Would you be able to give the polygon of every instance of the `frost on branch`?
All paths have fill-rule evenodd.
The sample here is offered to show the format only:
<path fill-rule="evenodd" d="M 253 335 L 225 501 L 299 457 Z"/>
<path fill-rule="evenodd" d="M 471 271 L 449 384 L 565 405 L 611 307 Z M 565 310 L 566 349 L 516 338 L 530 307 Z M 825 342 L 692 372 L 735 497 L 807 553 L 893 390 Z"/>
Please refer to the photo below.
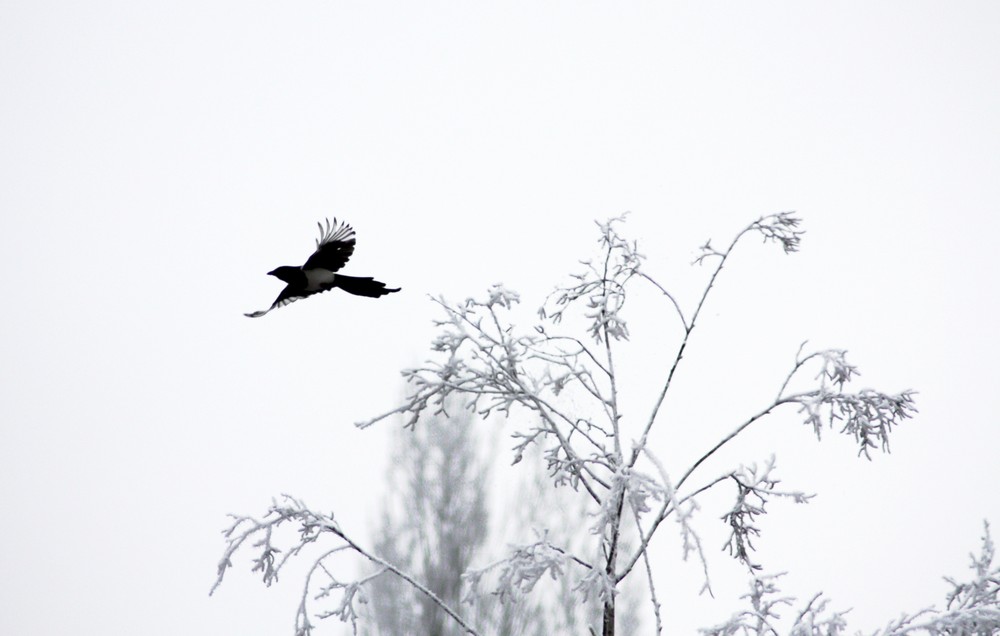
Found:
<path fill-rule="evenodd" d="M 452 305 L 441 299 L 435 299 L 446 315 L 436 322 L 439 332 L 431 348 L 440 355 L 422 366 L 404 371 L 410 390 L 404 405 L 358 426 L 365 427 L 394 414 L 405 414 L 407 426 L 414 426 L 428 409 L 437 414 L 445 413 L 449 398 L 456 397 L 483 418 L 497 412 L 508 417 L 513 407 L 518 406 L 536 414 L 535 425 L 515 432 L 514 464 L 531 444 L 543 445 L 548 466 L 556 484 L 566 483 L 576 488 L 581 484 L 596 499 L 595 484 L 602 484 L 613 463 L 610 457 L 613 426 L 594 417 L 572 417 L 562 410 L 558 401 L 568 390 L 598 405 L 599 411 L 610 417 L 606 368 L 583 342 L 571 337 L 551 335 L 542 324 L 526 333 L 517 333 L 507 313 L 519 300 L 515 293 L 496 284 L 484 299 L 470 298 L 460 305 Z"/>
<path fill-rule="evenodd" d="M 462 575 L 467 587 L 463 601 L 472 604 L 483 594 L 480 588 L 484 576 L 491 572 L 497 572 L 497 582 L 492 593 L 502 601 L 510 600 L 518 594 L 529 594 L 541 578 L 547 573 L 554 580 L 563 574 L 567 559 L 565 551 L 551 544 L 543 533 L 537 542 L 527 545 L 515 547 L 506 558 L 482 568 L 468 571 Z"/>
<path fill-rule="evenodd" d="M 793 212 L 781 212 L 774 214 L 763 216 L 746 227 L 737 235 L 727 250 L 721 252 L 712 246 L 710 240 L 700 247 L 701 253 L 694 262 L 700 264 L 712 257 L 718 257 L 724 261 L 729 255 L 733 247 L 745 233 L 754 231 L 761 234 L 765 243 L 769 241 L 779 243 L 786 254 L 797 252 L 800 244 L 802 235 L 806 232 L 797 229 L 801 223 L 801 219 L 795 216 Z"/>
<path fill-rule="evenodd" d="M 512 335 L 510 328 L 501 326 L 503 314 L 519 302 L 519 296 L 501 285 L 493 285 L 485 299 L 468 298 L 462 304 L 452 305 L 439 298 L 433 300 L 445 311 L 445 317 L 434 322 L 440 330 L 430 347 L 433 351 L 443 355 L 444 359 L 429 361 L 423 367 L 404 370 L 403 375 L 412 388 L 406 404 L 397 409 L 359 425 L 364 428 L 395 413 L 408 414 L 407 427 L 414 427 L 422 413 L 429 409 L 436 415 L 447 415 L 445 408 L 447 398 L 455 393 L 462 396 L 461 402 L 485 417 L 495 410 L 506 414 L 515 403 L 523 402 L 527 389 L 533 382 L 526 365 L 542 337 L 537 334 Z"/>
<path fill-rule="evenodd" d="M 1000 633 L 1000 565 L 994 565 L 995 548 L 990 535 L 989 524 L 985 522 L 980 555 L 970 555 L 971 561 L 970 568 L 976 573 L 970 582 L 960 583 L 949 577 L 944 578 L 953 587 L 946 597 L 946 609 L 942 611 L 931 608 L 910 616 L 904 615 L 898 620 L 892 622 L 873 636 L 902 636 L 910 634 L 926 634 L 934 636 L 970 635 L 975 636 Z"/>
<path fill-rule="evenodd" d="M 793 613 L 796 598 L 782 595 L 777 583 L 783 573 L 779 574 L 754 576 L 750 583 L 750 591 L 740 598 L 747 600 L 750 608 L 736 613 L 726 622 L 716 626 L 698 630 L 705 636 L 770 636 L 787 632 L 790 636 L 835 636 L 846 633 L 845 611 L 826 614 L 828 601 L 818 594 L 799 610 L 794 620 L 786 632 L 779 629 L 783 617 L 779 610 L 787 609 Z"/>
<path fill-rule="evenodd" d="M 603 569 L 595 568 L 587 573 L 577 584 L 575 590 L 582 594 L 582 599 L 585 603 L 592 599 L 603 605 L 612 601 L 616 595 L 616 582 Z"/>
<path fill-rule="evenodd" d="M 327 578 L 313 598 L 317 599 L 326 598 L 337 590 L 341 590 L 341 599 L 334 609 L 317 614 L 320 619 L 335 616 L 356 628 L 357 614 L 354 605 L 355 599 L 364 604 L 366 599 L 358 581 L 345 583 L 336 579 L 324 565 L 324 560 L 336 552 L 349 548 L 351 544 L 341 531 L 333 516 L 312 511 L 300 500 L 284 494 L 280 502 L 274 501 L 263 519 L 233 515 L 234 523 L 224 532 L 228 545 L 218 567 L 218 576 L 212 592 L 220 585 L 227 569 L 231 567 L 233 554 L 248 540 L 255 539 L 250 546 L 257 551 L 252 570 L 261 573 L 264 583 L 269 586 L 278 581 L 279 574 L 290 558 L 299 554 L 303 549 L 317 541 L 325 533 L 331 533 L 341 538 L 343 543 L 314 561 L 307 577 L 301 601 L 296 616 L 296 636 L 307 636 L 313 629 L 307 605 L 313 575 L 321 570 Z M 295 528 L 299 538 L 288 542 L 283 549 L 276 545 L 276 532 L 286 524 Z"/>
<path fill-rule="evenodd" d="M 946 598 L 946 610 L 938 610 L 932 607 L 912 614 L 904 614 L 881 629 L 872 632 L 872 636 L 984 636 L 1000 633 L 1000 567 L 993 564 L 995 550 L 989 532 L 989 527 L 986 523 L 980 555 L 971 557 L 971 568 L 975 574 L 971 582 L 959 583 L 948 577 L 944 578 L 953 588 Z M 794 636 L 835 636 L 848 633 L 845 619 L 846 611 L 827 613 L 828 600 L 818 593 L 797 613 L 792 608 L 797 602 L 794 597 L 781 595 L 776 583 L 783 574 L 773 575 L 755 575 L 750 584 L 750 592 L 742 597 L 750 607 L 736 613 L 725 623 L 699 631 L 705 636 L 769 636 L 784 633 Z"/>
<path fill-rule="evenodd" d="M 617 524 L 621 517 L 621 506 L 627 501 L 637 523 L 647 514 L 653 510 L 652 503 L 657 502 L 666 502 L 672 493 L 658 479 L 622 464 L 611 479 L 611 490 L 601 503 L 590 529 L 590 534 L 611 540 L 617 530 Z"/>
<path fill-rule="evenodd" d="M 290 558 L 301 553 L 304 549 L 329 534 L 339 539 L 333 547 L 315 558 L 307 574 L 302 595 L 295 619 L 295 636 L 309 636 L 313 630 L 308 604 L 313 586 L 313 578 L 319 571 L 326 577 L 312 596 L 313 600 L 326 599 L 339 590 L 341 598 L 332 609 L 319 612 L 316 617 L 323 619 L 335 616 L 343 622 L 350 622 L 356 634 L 358 614 L 354 603 L 366 604 L 368 600 L 363 587 L 374 579 L 388 572 L 400 577 L 429 597 L 470 634 L 478 634 L 455 611 L 440 600 L 434 593 L 392 564 L 365 550 L 344 533 L 332 515 L 313 511 L 303 501 L 284 494 L 281 501 L 274 501 L 262 520 L 247 516 L 230 515 L 235 521 L 224 533 L 227 540 L 227 547 L 219 564 L 217 579 L 211 591 L 215 591 L 221 583 L 226 572 L 232 565 L 232 557 L 247 540 L 256 539 L 250 546 L 259 552 L 253 560 L 253 571 L 261 573 L 266 586 L 277 582 L 279 573 Z M 327 558 L 342 551 L 352 551 L 379 567 L 375 572 L 361 579 L 345 582 L 338 580 L 326 565 Z M 287 541 L 284 548 L 278 547 L 276 532 L 286 524 L 298 534 L 297 540 Z"/>
<path fill-rule="evenodd" d="M 731 555 L 752 570 L 760 570 L 761 566 L 751 560 L 749 554 L 754 549 L 752 539 L 760 535 L 760 530 L 756 524 L 757 518 L 765 513 L 765 505 L 771 497 L 787 497 L 798 503 L 807 503 L 813 496 L 798 492 L 785 492 L 776 490 L 779 480 L 771 476 L 775 465 L 775 459 L 773 455 L 760 471 L 756 464 L 741 467 L 729 476 L 737 485 L 737 496 L 735 504 L 721 519 L 731 528 L 725 547 Z"/>
<path fill-rule="evenodd" d="M 852 435 L 859 446 L 859 454 L 871 460 L 870 449 L 879 448 L 884 452 L 889 452 L 889 435 L 893 427 L 917 412 L 913 397 L 916 392 L 909 390 L 894 394 L 888 394 L 870 389 L 863 389 L 855 393 L 844 392 L 844 386 L 858 374 L 857 368 L 846 362 L 846 351 L 833 349 L 817 352 L 796 360 L 796 364 L 785 383 L 810 359 L 819 359 L 823 363 L 816 378 L 820 381 L 819 389 L 779 398 L 779 402 L 792 402 L 800 404 L 799 412 L 805 414 L 805 423 L 811 426 L 819 439 L 825 422 L 832 428 L 839 427 L 841 433 Z"/>
<path fill-rule="evenodd" d="M 600 242 L 605 253 L 604 258 L 596 262 L 592 260 L 581 261 L 585 268 L 584 272 L 571 275 L 576 284 L 557 289 L 550 297 L 546 307 L 540 309 L 539 314 L 543 319 L 549 318 L 556 324 L 560 323 L 567 308 L 575 303 L 583 303 L 585 308 L 583 314 L 589 322 L 588 331 L 593 341 L 600 343 L 609 338 L 615 340 L 627 340 L 629 335 L 626 321 L 619 314 L 626 300 L 625 286 L 639 270 L 645 257 L 637 251 L 636 241 L 629 242 L 616 231 L 615 224 L 624 221 L 625 215 L 598 224 L 601 234 Z"/>
<path fill-rule="evenodd" d="M 971 563 L 970 567 L 975 573 L 975 578 L 967 583 L 959 583 L 946 576 L 946 580 L 954 589 L 947 595 L 947 610 L 962 622 L 962 626 L 970 632 L 1000 629 L 1000 564 L 993 566 L 993 560 L 995 556 L 995 547 L 990 535 L 989 524 L 984 522 L 984 531 L 980 556 L 970 555 Z M 992 612 L 977 617 L 974 612 L 964 616 L 965 610 L 992 607 Z M 981 618 L 986 622 L 976 622 Z"/>

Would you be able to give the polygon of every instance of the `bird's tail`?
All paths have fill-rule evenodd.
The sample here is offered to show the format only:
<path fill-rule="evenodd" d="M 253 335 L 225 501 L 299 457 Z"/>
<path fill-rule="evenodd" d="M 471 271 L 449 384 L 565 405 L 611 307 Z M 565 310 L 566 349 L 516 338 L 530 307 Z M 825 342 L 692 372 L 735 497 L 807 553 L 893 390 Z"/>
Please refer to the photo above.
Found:
<path fill-rule="evenodd" d="M 377 298 L 387 294 L 400 291 L 400 288 L 387 288 L 385 284 L 370 277 L 354 277 L 337 274 L 334 281 L 334 285 L 351 294 L 361 296 L 373 298 Z"/>

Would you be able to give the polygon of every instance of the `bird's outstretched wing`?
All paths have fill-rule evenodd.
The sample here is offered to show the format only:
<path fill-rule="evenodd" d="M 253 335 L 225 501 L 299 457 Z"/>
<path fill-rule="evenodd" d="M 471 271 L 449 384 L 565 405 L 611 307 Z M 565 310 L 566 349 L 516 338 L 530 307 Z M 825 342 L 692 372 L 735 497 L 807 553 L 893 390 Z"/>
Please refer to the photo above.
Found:
<path fill-rule="evenodd" d="M 326 290 L 311 291 L 307 291 L 303 289 L 293 289 L 292 285 L 287 285 L 268 309 L 243 314 L 248 317 L 255 318 L 263 316 L 272 310 L 287 305 L 300 299 L 305 298 L 319 291 L 324 291 Z"/>
<path fill-rule="evenodd" d="M 355 233 L 351 226 L 344 222 L 338 223 L 336 217 L 331 224 L 327 218 L 325 228 L 322 223 L 318 223 L 321 235 L 317 242 L 317 249 L 309 258 L 303 266 L 303 270 L 314 269 L 323 269 L 333 272 L 339 270 L 349 259 L 355 248 Z"/>

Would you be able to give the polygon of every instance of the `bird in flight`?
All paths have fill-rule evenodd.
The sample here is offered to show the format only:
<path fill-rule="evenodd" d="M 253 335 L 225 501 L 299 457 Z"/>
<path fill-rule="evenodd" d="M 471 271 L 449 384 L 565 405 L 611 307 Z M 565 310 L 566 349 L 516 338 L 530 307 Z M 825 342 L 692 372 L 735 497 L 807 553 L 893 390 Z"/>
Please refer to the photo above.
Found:
<path fill-rule="evenodd" d="M 343 267 L 353 253 L 356 243 L 354 230 L 345 222 L 330 221 L 326 218 L 326 224 L 319 223 L 320 234 L 315 251 L 302 266 L 281 266 L 267 273 L 285 282 L 286 286 L 268 309 L 244 314 L 251 318 L 261 317 L 274 309 L 315 294 L 338 288 L 355 295 L 373 298 L 400 291 L 400 288 L 387 288 L 385 284 L 370 277 L 354 277 L 335 273 Z"/>

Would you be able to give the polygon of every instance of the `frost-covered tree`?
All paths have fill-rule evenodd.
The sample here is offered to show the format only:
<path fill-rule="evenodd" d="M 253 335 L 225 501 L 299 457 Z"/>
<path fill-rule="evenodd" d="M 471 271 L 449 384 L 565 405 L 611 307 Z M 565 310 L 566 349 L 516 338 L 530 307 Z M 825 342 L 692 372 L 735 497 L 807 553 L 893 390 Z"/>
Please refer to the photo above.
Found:
<path fill-rule="evenodd" d="M 411 390 L 400 406 L 359 426 L 402 415 L 407 427 L 416 427 L 428 414 L 447 415 L 446 405 L 462 401 L 474 416 L 506 415 L 514 441 L 512 462 L 519 463 L 532 448 L 541 451 L 551 487 L 578 496 L 587 510 L 581 542 L 568 542 L 558 528 L 525 528 L 520 544 L 493 547 L 496 558 L 464 573 L 466 601 L 489 596 L 501 599 L 534 592 L 546 576 L 566 583 L 597 611 L 591 634 L 615 635 L 617 603 L 628 580 L 645 579 L 656 634 L 662 631 L 662 619 L 649 547 L 669 518 L 679 526 L 683 552 L 701 561 L 705 574 L 702 590 L 709 590 L 708 565 L 694 520 L 699 498 L 708 490 L 730 489 L 734 502 L 720 513 L 729 530 L 728 551 L 752 576 L 747 609 L 705 634 L 840 634 L 846 629 L 843 614 L 827 613 L 827 601 L 818 595 L 800 606 L 798 614 L 779 622 L 778 609 L 798 602 L 779 593 L 776 576 L 765 573 L 754 557 L 753 540 L 761 533 L 759 522 L 768 502 L 780 497 L 803 503 L 811 496 L 779 488 L 773 461 L 734 465 L 720 474 L 704 475 L 705 461 L 732 445 L 745 430 L 782 409 L 793 413 L 818 436 L 828 426 L 854 439 L 860 455 L 870 459 L 873 451 L 887 451 L 891 430 L 915 413 L 912 390 L 893 393 L 849 387 L 857 372 L 842 349 L 798 350 L 787 374 L 774 380 L 778 390 L 686 465 L 666 465 L 650 442 L 652 432 L 667 420 L 663 406 L 683 368 L 691 335 L 737 244 L 754 235 L 790 254 L 798 250 L 802 233 L 799 219 L 790 212 L 761 217 L 743 228 L 722 250 L 707 241 L 695 263 L 710 266 L 707 281 L 694 306 L 686 309 L 647 267 L 636 243 L 620 235 L 621 218 L 600 224 L 600 254 L 543 302 L 537 323 L 523 328 L 512 318 L 519 294 L 497 284 L 483 297 L 456 303 L 435 299 L 443 314 L 432 347 L 435 356 L 422 366 L 402 372 Z M 313 561 L 298 614 L 298 635 L 313 629 L 306 601 L 339 592 L 339 602 L 317 615 L 355 621 L 355 608 L 376 576 L 394 574 L 426 596 L 468 634 L 489 633 L 408 571 L 345 535 L 336 520 L 288 497 L 274 503 L 264 518 L 237 517 L 227 532 L 228 545 L 219 568 L 219 581 L 241 545 L 253 539 L 254 567 L 271 584 L 288 559 L 328 535 L 333 546 Z M 663 295 L 665 313 L 672 314 L 677 336 L 675 353 L 656 370 L 663 375 L 651 405 L 628 405 L 627 413 L 649 413 L 625 418 L 617 363 L 624 347 L 630 346 L 625 300 L 637 285 L 650 285 Z M 986 532 L 982 554 L 974 560 L 975 580 L 956 584 L 944 610 L 928 609 L 890 623 L 879 635 L 992 633 L 1000 627 L 997 581 L 1000 569 L 992 564 L 993 546 Z M 377 566 L 371 576 L 345 582 L 325 566 L 327 555 L 352 550 Z M 281 553 L 273 535 L 282 524 L 296 528 L 299 537 Z"/>

